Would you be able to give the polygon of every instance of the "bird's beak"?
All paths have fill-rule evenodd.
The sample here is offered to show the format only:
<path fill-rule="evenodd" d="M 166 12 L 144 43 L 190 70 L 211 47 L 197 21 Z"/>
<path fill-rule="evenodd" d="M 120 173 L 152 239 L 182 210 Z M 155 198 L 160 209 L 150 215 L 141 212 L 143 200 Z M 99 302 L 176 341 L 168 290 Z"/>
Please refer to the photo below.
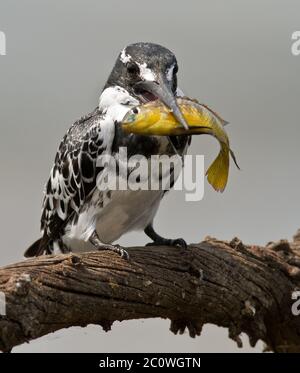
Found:
<path fill-rule="evenodd" d="M 143 92 L 149 93 L 164 103 L 173 113 L 173 114 L 178 121 L 187 131 L 189 128 L 184 117 L 181 112 L 177 104 L 176 99 L 169 84 L 164 77 L 160 77 L 157 81 L 142 81 L 135 84 L 135 89 L 138 94 L 143 96 Z"/>

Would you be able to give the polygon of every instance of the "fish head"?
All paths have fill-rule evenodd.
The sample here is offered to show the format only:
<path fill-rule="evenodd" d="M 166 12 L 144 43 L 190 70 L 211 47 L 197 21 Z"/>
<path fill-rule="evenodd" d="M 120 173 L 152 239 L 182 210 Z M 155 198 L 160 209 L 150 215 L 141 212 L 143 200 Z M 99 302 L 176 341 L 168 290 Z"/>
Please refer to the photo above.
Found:
<path fill-rule="evenodd" d="M 154 124 L 158 123 L 161 117 L 160 107 L 154 103 L 156 102 L 149 102 L 149 103 L 142 105 L 134 107 L 128 111 L 122 121 L 122 129 L 127 133 L 132 133 L 144 135 L 151 135 L 151 129 L 153 128 Z"/>

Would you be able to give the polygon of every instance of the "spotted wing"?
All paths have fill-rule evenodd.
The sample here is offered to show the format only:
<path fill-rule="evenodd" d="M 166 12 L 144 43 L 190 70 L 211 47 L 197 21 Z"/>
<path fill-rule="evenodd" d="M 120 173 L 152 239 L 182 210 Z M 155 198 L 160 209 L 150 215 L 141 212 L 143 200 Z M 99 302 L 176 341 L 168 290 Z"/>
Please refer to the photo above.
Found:
<path fill-rule="evenodd" d="M 64 230 L 66 223 L 76 214 L 78 214 L 80 209 L 86 200 L 95 188 L 97 177 L 101 172 L 103 168 L 97 166 L 97 158 L 102 152 L 110 147 L 114 136 L 114 128 L 103 128 L 103 116 L 97 108 L 95 111 L 76 122 L 73 125 L 63 139 L 58 150 L 53 168 L 46 186 L 41 223 L 41 228 L 49 241 L 54 241 L 59 240 Z"/>

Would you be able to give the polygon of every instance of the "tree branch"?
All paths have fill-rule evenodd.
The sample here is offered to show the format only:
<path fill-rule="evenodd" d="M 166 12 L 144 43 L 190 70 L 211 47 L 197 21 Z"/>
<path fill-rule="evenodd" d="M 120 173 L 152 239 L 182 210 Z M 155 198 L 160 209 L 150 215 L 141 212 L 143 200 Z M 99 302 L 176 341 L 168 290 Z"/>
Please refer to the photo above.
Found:
<path fill-rule="evenodd" d="M 114 321 L 158 317 L 171 319 L 171 332 L 182 334 L 187 327 L 192 338 L 200 334 L 203 324 L 208 323 L 229 328 L 229 336 L 241 346 L 240 333 L 245 332 L 249 337 L 251 347 L 259 340 L 263 340 L 270 350 L 278 352 L 300 352 L 300 316 L 293 316 L 291 308 L 294 301 L 291 297 L 293 292 L 300 289 L 300 233 L 291 242 L 283 241 L 269 244 L 265 247 L 244 245 L 240 240 L 234 239 L 230 242 L 219 241 L 209 237 L 199 244 L 191 245 L 187 250 L 167 247 L 153 247 L 129 248 L 130 261 L 126 261 L 111 252 L 94 252 L 82 254 L 68 254 L 35 258 L 0 269 L 0 290 L 6 294 L 6 316 L 0 317 L 0 350 L 9 351 L 15 346 L 58 330 L 72 326 L 85 326 L 89 324 L 99 324 L 107 332 Z"/>

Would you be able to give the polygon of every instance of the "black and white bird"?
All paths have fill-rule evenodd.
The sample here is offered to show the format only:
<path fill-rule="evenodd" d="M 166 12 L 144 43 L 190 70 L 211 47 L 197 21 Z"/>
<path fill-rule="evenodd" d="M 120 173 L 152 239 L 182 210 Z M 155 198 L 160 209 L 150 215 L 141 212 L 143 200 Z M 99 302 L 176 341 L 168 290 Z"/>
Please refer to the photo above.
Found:
<path fill-rule="evenodd" d="M 96 184 L 104 170 L 96 164 L 100 155 L 117 155 L 119 147 L 127 147 L 127 157 L 140 153 L 148 158 L 153 154 L 183 154 L 190 144 L 191 136 L 171 137 L 149 137 L 123 133 L 120 124 L 126 113 L 135 106 L 145 102 L 158 99 L 171 109 L 181 124 L 187 126 L 174 98 L 182 94 L 177 87 L 177 75 L 178 67 L 176 58 L 172 52 L 160 45 L 149 43 L 137 43 L 128 46 L 122 50 L 100 96 L 99 105 L 95 110 L 74 123 L 64 137 L 59 147 L 49 179 L 46 185 L 41 222 L 42 238 L 29 247 L 25 253 L 26 257 L 50 254 L 57 248 L 62 252 L 73 251 L 110 250 L 127 257 L 127 251 L 113 243 L 125 233 L 134 230 L 142 230 L 153 240 L 152 245 L 159 244 L 187 247 L 184 239 L 166 239 L 158 235 L 153 228 L 153 220 L 165 192 L 164 190 L 110 190 L 102 191 Z"/>

